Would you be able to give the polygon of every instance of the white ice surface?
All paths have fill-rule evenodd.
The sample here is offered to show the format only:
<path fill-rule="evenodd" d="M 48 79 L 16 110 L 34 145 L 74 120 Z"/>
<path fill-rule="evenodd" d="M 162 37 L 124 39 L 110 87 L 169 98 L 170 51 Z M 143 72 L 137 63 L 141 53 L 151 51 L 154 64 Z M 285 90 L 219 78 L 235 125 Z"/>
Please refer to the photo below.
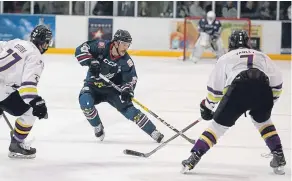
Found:
<path fill-rule="evenodd" d="M 272 117 L 285 149 L 287 163 L 285 176 L 274 175 L 269 165 L 270 159 L 261 157 L 261 154 L 270 152 L 249 118 L 241 117 L 233 128 L 228 131 L 220 140 L 218 144 L 206 154 L 196 168 L 186 175 L 180 173 L 181 161 L 189 157 L 192 146 L 182 138 L 178 138 L 156 153 L 149 158 L 140 158 L 124 155 L 123 150 L 127 148 L 147 153 L 159 145 L 145 134 L 134 124 L 121 116 L 115 109 L 104 103 L 97 106 L 101 118 L 105 126 L 106 136 L 104 142 L 99 142 L 94 136 L 92 129 L 79 108 L 78 95 L 87 69 L 80 66 L 74 56 L 56 55 L 45 55 L 45 68 L 39 84 L 39 94 L 46 100 L 49 112 L 49 120 L 37 120 L 28 139 L 36 138 L 32 146 L 37 147 L 37 157 L 33 160 L 11 160 L 7 157 L 9 142 L 9 130 L 3 118 L 0 122 L 0 181 L 151 181 L 260 181 L 287 181 L 291 179 L 291 66 L 289 62 L 277 62 L 283 71 L 284 81 L 284 90 L 280 100 L 276 103 Z M 199 111 L 199 103 L 206 95 L 206 83 L 213 66 L 214 61 L 207 60 L 195 65 L 190 62 L 183 62 L 169 58 L 134 57 L 139 79 L 135 94 L 137 99 L 176 128 L 182 129 L 200 116 Z M 196 139 L 209 124 L 201 121 L 185 134 Z M 157 126 L 165 134 L 166 140 L 175 133 L 154 118 L 149 116 Z M 9 116 L 10 122 L 14 124 L 15 118 Z"/>

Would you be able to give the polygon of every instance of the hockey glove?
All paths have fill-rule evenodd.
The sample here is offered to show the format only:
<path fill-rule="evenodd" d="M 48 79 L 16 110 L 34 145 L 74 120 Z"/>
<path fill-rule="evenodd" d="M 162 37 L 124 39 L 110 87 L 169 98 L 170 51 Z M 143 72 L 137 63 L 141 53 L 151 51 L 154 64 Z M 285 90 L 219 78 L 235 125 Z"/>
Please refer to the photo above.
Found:
<path fill-rule="evenodd" d="M 133 88 L 130 84 L 126 84 L 122 86 L 121 89 L 122 89 L 121 93 L 121 97 L 122 101 L 129 102 L 131 102 L 131 99 L 134 95 Z"/>
<path fill-rule="evenodd" d="M 33 100 L 29 102 L 29 104 L 33 109 L 33 115 L 39 118 L 40 119 L 47 118 L 47 108 L 45 102 L 42 98 L 43 97 L 38 96 L 37 97 L 33 99 Z"/>
<path fill-rule="evenodd" d="M 100 64 L 98 60 L 92 60 L 89 67 L 89 72 L 91 73 L 94 78 L 98 78 L 100 73 Z"/>
<path fill-rule="evenodd" d="M 210 111 L 210 109 L 206 107 L 205 102 L 206 100 L 204 99 L 200 104 L 200 110 L 202 119 L 206 120 L 210 120 L 213 119 L 213 113 L 211 109 Z"/>

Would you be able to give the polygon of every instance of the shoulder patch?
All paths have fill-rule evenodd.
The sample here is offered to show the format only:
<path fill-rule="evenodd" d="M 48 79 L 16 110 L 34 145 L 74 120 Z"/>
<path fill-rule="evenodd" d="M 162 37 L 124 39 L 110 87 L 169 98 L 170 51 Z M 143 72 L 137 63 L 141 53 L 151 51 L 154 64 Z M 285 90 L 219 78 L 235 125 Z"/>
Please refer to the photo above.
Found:
<path fill-rule="evenodd" d="M 98 43 L 98 48 L 105 48 L 105 42 L 101 41 L 99 42 Z"/>
<path fill-rule="evenodd" d="M 41 61 L 40 59 L 37 63 L 37 65 L 42 65 L 43 63 L 42 59 Z"/>
<path fill-rule="evenodd" d="M 44 62 L 42 60 L 39 60 L 39 62 L 38 60 L 36 64 L 38 65 L 41 65 L 41 68 L 44 69 Z"/>
<path fill-rule="evenodd" d="M 132 67 L 134 64 L 132 60 L 130 58 L 127 62 L 127 64 L 130 66 L 128 67 Z"/>
<path fill-rule="evenodd" d="M 35 80 L 37 84 L 38 84 L 40 77 L 38 74 L 34 74 L 35 76 Z"/>
<path fill-rule="evenodd" d="M 84 43 L 80 49 L 81 52 L 89 52 L 90 46 L 86 43 Z"/>

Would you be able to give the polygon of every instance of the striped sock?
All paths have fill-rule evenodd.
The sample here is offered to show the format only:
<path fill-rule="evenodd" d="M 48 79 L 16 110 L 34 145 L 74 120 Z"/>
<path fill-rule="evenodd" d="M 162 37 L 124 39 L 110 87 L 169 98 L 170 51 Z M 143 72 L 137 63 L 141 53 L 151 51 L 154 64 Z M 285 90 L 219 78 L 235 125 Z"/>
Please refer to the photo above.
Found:
<path fill-rule="evenodd" d="M 141 112 L 137 114 L 133 119 L 134 122 L 145 132 L 149 135 L 151 135 L 151 134 L 155 129 L 156 131 L 156 127 L 146 115 Z"/>
<path fill-rule="evenodd" d="M 229 127 L 219 124 L 215 121 L 212 121 L 207 129 L 202 133 L 192 149 L 191 152 L 200 152 L 201 155 L 205 154 L 207 151 L 217 143 L 219 138 L 223 135 L 224 135 L 227 130 L 229 129 Z"/>
<path fill-rule="evenodd" d="M 99 125 L 101 122 L 100 117 L 99 117 L 97 109 L 94 106 L 93 108 L 87 109 L 83 109 L 83 112 L 86 118 L 89 122 L 91 125 L 91 126 L 95 127 Z"/>
<path fill-rule="evenodd" d="M 18 118 L 15 123 L 14 134 L 15 138 L 19 141 L 23 141 L 28 135 L 29 134 L 31 129 L 32 129 L 32 126 L 30 125 L 26 125 L 22 123 L 21 122 Z"/>
<path fill-rule="evenodd" d="M 275 124 L 267 124 L 263 126 L 259 129 L 259 131 L 262 137 L 265 141 L 267 146 L 268 146 L 271 151 L 273 151 L 280 147 L 281 148 L 282 148 L 281 141 L 279 136 L 274 125 Z"/>
<path fill-rule="evenodd" d="M 205 153 L 212 147 L 217 143 L 217 137 L 215 133 L 210 129 L 206 129 L 201 135 L 195 144 L 192 150 L 192 152 L 196 152 L 199 151 L 203 154 Z"/>

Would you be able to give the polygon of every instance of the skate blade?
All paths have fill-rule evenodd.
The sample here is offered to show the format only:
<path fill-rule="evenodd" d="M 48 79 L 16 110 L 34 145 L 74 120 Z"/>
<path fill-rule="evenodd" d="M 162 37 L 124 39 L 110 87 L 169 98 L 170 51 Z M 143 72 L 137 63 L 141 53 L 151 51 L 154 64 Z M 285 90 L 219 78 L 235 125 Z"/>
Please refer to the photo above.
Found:
<path fill-rule="evenodd" d="M 180 172 L 180 173 L 185 174 L 188 172 L 190 171 L 188 170 L 190 170 L 188 166 L 182 166 L 182 168 Z"/>
<path fill-rule="evenodd" d="M 284 167 L 283 166 L 279 166 L 281 167 L 273 168 L 274 173 L 278 175 L 284 175 L 285 174 Z"/>
<path fill-rule="evenodd" d="M 97 138 L 101 141 L 103 141 L 105 137 L 105 134 L 102 135 L 98 137 Z"/>
<path fill-rule="evenodd" d="M 35 154 L 29 155 L 23 155 L 19 153 L 11 152 L 9 152 L 8 157 L 14 159 L 33 159 L 37 156 Z"/>

